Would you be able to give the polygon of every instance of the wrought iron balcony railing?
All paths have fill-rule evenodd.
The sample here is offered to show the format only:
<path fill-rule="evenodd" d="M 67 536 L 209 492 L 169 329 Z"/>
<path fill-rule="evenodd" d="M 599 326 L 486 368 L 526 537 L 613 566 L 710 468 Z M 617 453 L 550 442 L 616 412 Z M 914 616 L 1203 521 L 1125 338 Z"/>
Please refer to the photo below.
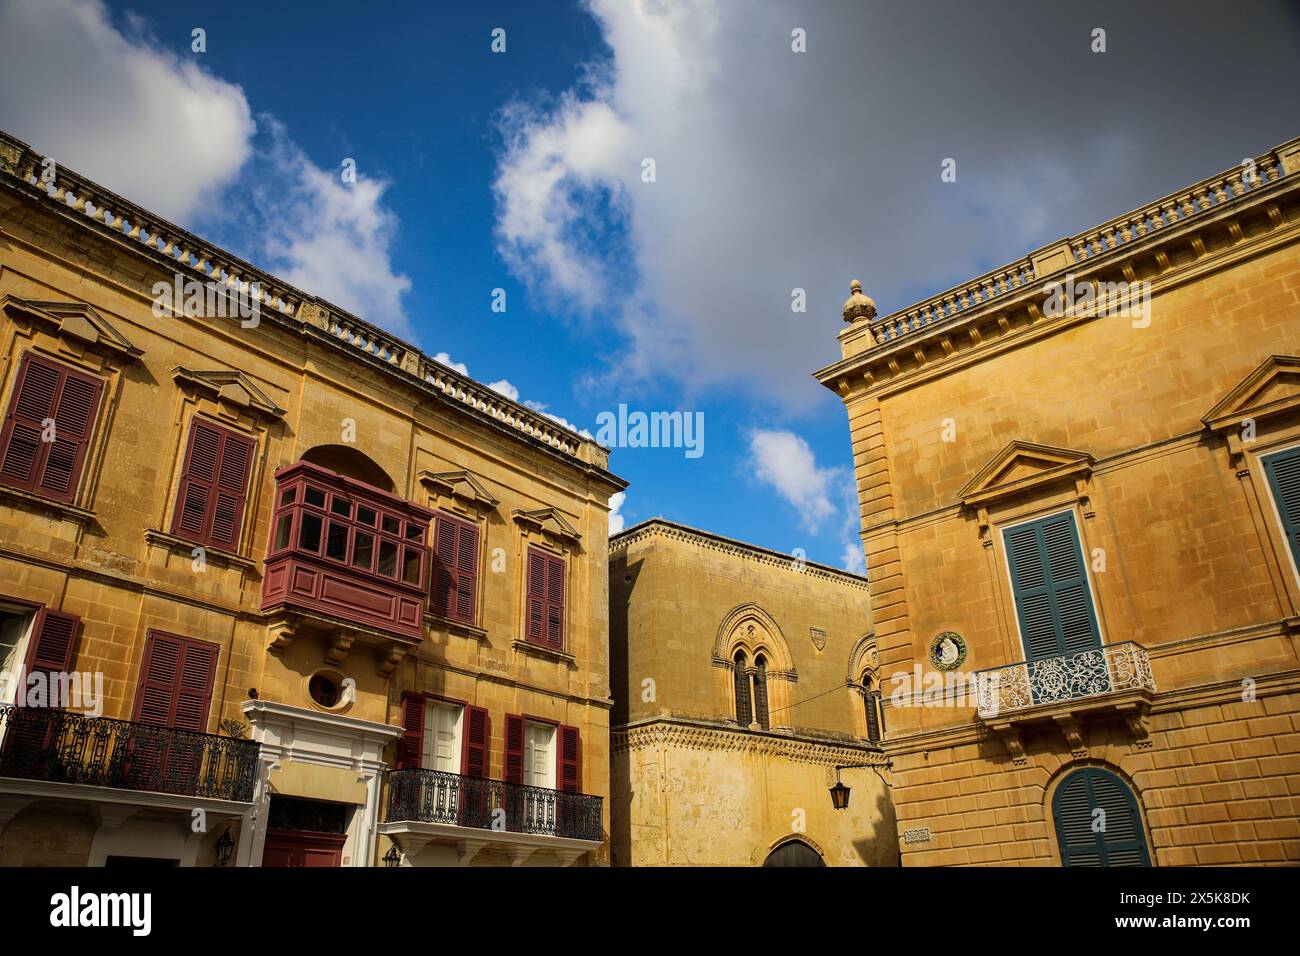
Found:
<path fill-rule="evenodd" d="M 407 769 L 390 772 L 387 820 L 391 823 L 401 821 L 437 823 L 492 830 L 495 821 L 507 831 L 597 841 L 602 839 L 602 797 L 593 796 L 430 770 Z"/>
<path fill-rule="evenodd" d="M 1127 690 L 1142 689 L 1154 692 L 1156 688 L 1147 650 L 1135 642 L 1122 642 L 1075 654 L 1022 662 L 977 672 L 978 715 L 987 718 L 1043 704 L 1103 696 Z"/>
<path fill-rule="evenodd" d="M 58 709 L 6 706 L 0 708 L 0 777 L 78 784 L 244 802 L 251 802 L 257 775 L 260 745 L 254 741 L 105 718 L 97 718 Z"/>

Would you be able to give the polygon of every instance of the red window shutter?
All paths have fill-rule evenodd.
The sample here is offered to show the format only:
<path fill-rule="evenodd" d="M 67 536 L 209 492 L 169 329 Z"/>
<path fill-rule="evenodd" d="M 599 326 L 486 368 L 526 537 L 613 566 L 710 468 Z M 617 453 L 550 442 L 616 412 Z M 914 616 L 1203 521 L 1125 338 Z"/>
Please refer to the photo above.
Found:
<path fill-rule="evenodd" d="M 558 789 L 564 792 L 581 792 L 582 773 L 581 764 L 581 745 L 579 728 L 562 724 L 558 730 L 559 744 L 557 759 L 557 778 L 559 782 Z"/>
<path fill-rule="evenodd" d="M 546 642 L 546 630 L 545 626 L 546 612 L 545 586 L 547 557 L 544 553 L 530 549 L 528 553 L 527 584 L 527 640 L 540 644 Z"/>
<path fill-rule="evenodd" d="M 50 673 L 70 673 L 75 653 L 76 636 L 80 620 L 78 616 L 45 608 L 37 612 L 24 670 L 28 675 L 39 672 Z"/>
<path fill-rule="evenodd" d="M 132 721 L 203 733 L 206 731 L 220 647 L 211 643 L 151 630 L 147 638 Z"/>
<path fill-rule="evenodd" d="M 458 524 L 456 559 L 456 598 L 455 617 L 469 625 L 475 623 L 479 532 L 477 527 L 463 522 Z"/>
<path fill-rule="evenodd" d="M 421 767 L 426 702 L 422 695 L 403 694 L 402 721 L 404 732 L 398 742 L 397 769 L 417 769 Z"/>
<path fill-rule="evenodd" d="M 65 502 L 74 500 L 87 455 L 104 385 L 100 380 L 28 351 L 23 356 L 13 397 L 0 434 L 0 478 L 8 484 Z M 44 440 L 47 421 L 53 421 L 52 440 Z"/>
<path fill-rule="evenodd" d="M 555 648 L 562 648 L 564 643 L 565 577 L 565 567 L 563 559 L 548 555 L 546 565 L 546 643 Z"/>
<path fill-rule="evenodd" d="M 182 469 L 172 533 L 195 542 L 233 550 L 237 548 L 239 532 L 248 492 L 248 482 L 255 446 L 254 439 L 196 417 L 192 422 Z"/>
<path fill-rule="evenodd" d="M 455 522 L 439 514 L 435 522 L 435 534 L 433 588 L 433 613 L 443 616 L 450 616 L 454 605 L 455 583 L 455 563 L 457 531 Z"/>
<path fill-rule="evenodd" d="M 506 717 L 504 770 L 506 783 L 522 784 L 524 780 L 524 720 L 521 715 L 509 714 Z"/>
<path fill-rule="evenodd" d="M 464 736 L 462 767 L 462 776 L 469 777 L 486 778 L 488 774 L 489 731 L 490 725 L 488 710 L 468 704 L 465 709 L 465 719 L 466 732 Z"/>

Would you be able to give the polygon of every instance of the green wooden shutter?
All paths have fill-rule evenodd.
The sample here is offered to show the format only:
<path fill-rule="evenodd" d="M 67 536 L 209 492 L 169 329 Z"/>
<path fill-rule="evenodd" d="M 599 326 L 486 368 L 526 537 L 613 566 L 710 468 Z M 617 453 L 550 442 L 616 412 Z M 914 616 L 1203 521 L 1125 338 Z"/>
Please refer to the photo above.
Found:
<path fill-rule="evenodd" d="M 1008 557 L 1019 624 L 1027 660 L 1078 654 L 1101 646 L 1100 634 L 1073 512 L 1065 512 L 1004 530 L 1004 542 Z"/>
<path fill-rule="evenodd" d="M 1070 774 L 1057 789 L 1053 799 L 1053 813 L 1063 866 L 1085 867 L 1150 866 L 1150 859 L 1136 798 L 1126 784 L 1111 772 L 1095 768 L 1085 768 Z"/>
<path fill-rule="evenodd" d="M 1282 520 L 1283 528 L 1296 565 L 1300 568 L 1300 446 L 1264 458 L 1264 463 L 1269 485 Z"/>

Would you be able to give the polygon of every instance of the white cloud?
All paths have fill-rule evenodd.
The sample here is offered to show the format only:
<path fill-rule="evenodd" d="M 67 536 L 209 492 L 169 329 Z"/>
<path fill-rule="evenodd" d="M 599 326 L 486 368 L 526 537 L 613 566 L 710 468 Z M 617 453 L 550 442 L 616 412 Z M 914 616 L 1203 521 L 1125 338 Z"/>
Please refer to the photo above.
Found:
<path fill-rule="evenodd" d="M 732 0 L 586 0 L 611 52 L 575 89 L 540 107 L 515 103 L 502 117 L 504 144 L 496 179 L 499 249 L 518 277 L 577 319 L 615 326 L 609 381 L 626 383 L 628 375 L 676 378 L 688 388 L 737 384 L 795 409 L 824 396 L 808 373 L 840 357 L 834 340 L 850 278 L 859 277 L 885 313 L 1023 255 L 1032 248 L 1137 205 L 1290 136 L 1283 64 L 1297 59 L 1296 33 L 1280 6 L 1260 9 L 1222 40 L 1232 48 L 1194 76 L 1181 66 L 1182 52 L 1167 43 L 1168 6 L 1093 0 L 1097 20 L 1124 23 L 1104 58 L 1089 53 L 1090 34 L 1067 7 L 975 4 L 757 3 Z M 1087 75 L 1089 98 L 1115 108 L 1075 115 L 1065 129 L 1032 121 L 1024 90 L 1033 89 L 1035 103 L 1074 104 L 1080 75 Z M 1202 111 L 1224 86 L 1257 91 L 1223 116 L 1233 131 L 1217 126 L 1213 146 L 1203 134 Z M 791 52 L 791 29 L 806 29 L 807 53 Z M 940 182 L 940 163 L 956 158 L 957 182 Z M 792 313 L 792 291 L 806 289 L 808 312 Z M 642 182 L 642 159 L 656 160 L 656 182 Z M 1169 96 L 1170 75 L 1179 76 L 1179 96 Z"/>
<path fill-rule="evenodd" d="M 205 72 L 198 60 L 183 60 L 142 37 L 129 39 L 112 26 L 105 7 L 96 0 L 7 0 L 0 4 L 0 125 L 44 154 L 172 220 L 190 221 L 234 179 L 250 156 L 256 127 L 243 89 Z"/>
<path fill-rule="evenodd" d="M 803 438 L 789 431 L 755 430 L 750 433 L 750 455 L 758 477 L 770 485 L 798 511 L 801 525 L 814 534 L 822 522 L 835 511 L 830 496 L 837 470 L 818 468 L 812 449 Z"/>
<path fill-rule="evenodd" d="M 612 536 L 622 532 L 625 526 L 625 518 L 622 514 L 621 510 L 626 500 L 626 492 L 620 492 L 613 495 L 609 500 L 610 511 L 609 516 L 609 535 Z"/>
<path fill-rule="evenodd" d="M 411 281 L 392 267 L 392 248 L 398 220 L 382 203 L 387 182 L 359 171 L 357 183 L 344 183 L 337 170 L 318 167 L 293 141 L 275 117 L 261 115 L 257 124 L 242 88 L 203 70 L 201 56 L 180 57 L 156 43 L 143 20 L 130 14 L 120 30 L 99 0 L 6 0 L 0 4 L 0 127 L 31 143 L 36 150 L 169 219 L 214 238 L 224 232 L 230 249 L 292 283 L 401 336 L 412 337 L 402 303 Z"/>
<path fill-rule="evenodd" d="M 468 366 L 464 363 L 457 362 L 453 361 L 448 352 L 442 351 L 433 356 L 434 360 L 445 366 L 454 370 L 465 376 L 469 376 Z"/>
<path fill-rule="evenodd" d="M 857 490 L 851 470 L 843 467 L 820 467 L 811 448 L 803 438 L 789 431 L 755 429 L 749 434 L 749 465 L 759 479 L 769 485 L 797 511 L 800 526 L 811 534 L 817 534 L 826 520 L 839 515 L 836 532 L 842 547 L 841 556 L 842 567 L 854 573 L 865 574 L 865 558 L 858 536 L 859 524 Z"/>
<path fill-rule="evenodd" d="M 488 388 L 493 390 L 513 401 L 519 401 L 519 390 L 507 380 L 502 379 L 496 382 L 488 383 Z"/>

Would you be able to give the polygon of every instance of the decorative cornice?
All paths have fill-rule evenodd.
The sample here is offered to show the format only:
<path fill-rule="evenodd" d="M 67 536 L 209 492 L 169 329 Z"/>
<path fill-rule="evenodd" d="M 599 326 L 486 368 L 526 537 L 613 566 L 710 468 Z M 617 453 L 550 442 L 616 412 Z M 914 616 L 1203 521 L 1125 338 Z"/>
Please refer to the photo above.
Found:
<path fill-rule="evenodd" d="M 1246 418 L 1260 420 L 1300 410 L 1300 356 L 1284 355 L 1272 355 L 1227 393 L 1201 420 L 1207 428 L 1215 432 L 1240 428 Z"/>
<path fill-rule="evenodd" d="M 431 489 L 446 496 L 455 498 L 469 505 L 476 510 L 490 510 L 496 507 L 499 502 L 473 474 L 466 470 L 435 473 L 426 470 L 419 473 L 417 479 Z"/>
<path fill-rule="evenodd" d="M 975 507 L 1018 494 L 1028 489 L 1067 480 L 1087 479 L 1095 462 L 1092 456 L 1085 452 L 1017 440 L 1013 440 L 990 459 L 958 493 L 959 500 L 968 507 Z M 1028 472 L 1017 477 L 1013 473 L 1018 469 Z"/>
<path fill-rule="evenodd" d="M 115 354 L 122 360 L 132 361 L 144 352 L 136 347 L 100 313 L 87 303 L 27 300 L 7 293 L 0 301 L 0 308 L 20 311 L 53 327 L 61 337 L 77 340 L 92 348 Z"/>
<path fill-rule="evenodd" d="M 865 743 L 841 742 L 810 737 L 720 728 L 678 719 L 657 718 L 611 730 L 611 752 L 617 754 L 637 750 L 670 747 L 706 751 L 724 751 L 795 760 L 804 763 L 831 768 L 848 764 L 870 764 L 884 768 L 889 762 L 881 750 Z"/>
<path fill-rule="evenodd" d="M 784 567 L 793 573 L 806 574 L 818 578 L 835 580 L 848 586 L 863 589 L 868 589 L 868 579 L 862 576 L 733 539 L 696 529 L 661 518 L 653 518 L 637 524 L 610 539 L 609 550 L 611 554 L 624 549 L 630 545 L 656 536 L 688 542 L 771 566 Z"/>
<path fill-rule="evenodd" d="M 228 402 L 266 419 L 278 419 L 286 415 L 286 410 L 280 407 L 250 378 L 243 371 L 225 370 L 193 370 L 177 365 L 173 370 L 173 378 L 178 382 L 205 393 L 221 402 Z"/>
<path fill-rule="evenodd" d="M 1141 274 L 1153 293 L 1162 292 L 1245 255 L 1254 255 L 1295 239 L 1297 221 L 1284 217 L 1285 204 L 1300 188 L 1300 138 L 1278 146 L 1263 155 L 1070 238 L 1036 251 L 1016 262 L 882 318 L 856 321 L 839 335 L 844 357 L 813 375 L 843 398 L 901 388 L 985 357 L 1003 347 L 1010 347 L 1098 317 L 1070 310 L 1055 316 L 1044 314 L 1050 285 L 1070 271 L 1076 285 L 1116 281 L 1133 284 Z M 1233 241 L 1222 247 L 1203 241 L 1205 230 L 1226 228 Z M 1176 259 L 1164 249 L 1174 240 L 1193 252 L 1189 260 Z M 1253 217 L 1250 230 L 1241 228 L 1245 216 Z"/>
<path fill-rule="evenodd" d="M 516 510 L 511 514 L 515 521 L 520 524 L 550 535 L 575 545 L 582 536 L 567 518 L 557 508 L 549 507 L 530 511 Z"/>
<path fill-rule="evenodd" d="M 248 297 L 259 308 L 261 319 L 291 328 L 417 386 L 475 418 L 489 422 L 512 437 L 564 458 L 593 478 L 622 491 L 627 483 L 607 470 L 608 453 L 599 444 L 427 356 L 413 346 L 329 302 L 305 292 L 152 213 L 60 164 L 56 182 L 44 182 L 40 175 L 46 158 L 18 139 L 0 131 L 0 185 L 84 229 L 107 238 L 181 275 L 221 286 L 229 293 Z"/>

